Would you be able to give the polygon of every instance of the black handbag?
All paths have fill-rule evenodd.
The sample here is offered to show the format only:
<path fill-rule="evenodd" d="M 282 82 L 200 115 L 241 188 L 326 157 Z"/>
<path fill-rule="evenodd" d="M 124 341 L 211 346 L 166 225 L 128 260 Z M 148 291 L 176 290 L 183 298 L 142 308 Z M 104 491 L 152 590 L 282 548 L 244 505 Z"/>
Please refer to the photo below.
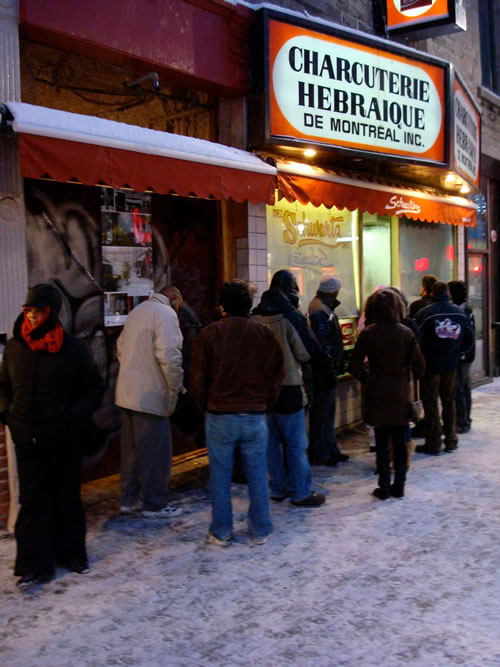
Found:
<path fill-rule="evenodd" d="M 424 411 L 423 404 L 419 396 L 419 386 L 418 382 L 414 377 L 410 370 L 410 393 L 412 400 L 410 400 L 408 410 L 408 419 L 415 424 L 420 421 L 424 418 Z"/>

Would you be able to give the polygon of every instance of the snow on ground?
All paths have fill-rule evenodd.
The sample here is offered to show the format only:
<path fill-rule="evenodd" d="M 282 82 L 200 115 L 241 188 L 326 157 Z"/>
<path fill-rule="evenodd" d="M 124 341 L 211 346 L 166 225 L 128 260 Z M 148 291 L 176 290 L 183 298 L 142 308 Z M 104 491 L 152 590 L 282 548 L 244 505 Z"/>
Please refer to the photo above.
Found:
<path fill-rule="evenodd" d="M 343 437 L 342 447 L 353 459 L 333 469 L 314 468 L 315 488 L 328 494 L 325 505 L 317 509 L 296 508 L 286 503 L 273 506 L 274 535 L 267 544 L 255 547 L 246 534 L 247 487 L 233 484 L 236 543 L 226 550 L 204 544 L 210 513 L 205 477 L 189 488 L 178 488 L 172 495 L 184 506 L 184 514 L 168 524 L 118 516 L 117 486 L 105 490 L 96 503 L 89 486 L 85 493 L 89 526 L 88 543 L 92 572 L 82 576 L 61 571 L 53 581 L 31 595 L 17 592 L 12 574 L 15 545 L 11 538 L 0 539 L 0 662 L 11 667 L 45 666 L 164 665 L 337 666 L 454 665 L 481 666 L 500 665 L 500 619 L 499 544 L 500 514 L 498 434 L 500 429 L 500 380 L 474 390 L 473 430 L 461 438 L 458 452 L 434 457 L 415 455 L 404 500 L 380 501 L 370 495 L 375 483 L 367 433 L 362 428 Z"/>

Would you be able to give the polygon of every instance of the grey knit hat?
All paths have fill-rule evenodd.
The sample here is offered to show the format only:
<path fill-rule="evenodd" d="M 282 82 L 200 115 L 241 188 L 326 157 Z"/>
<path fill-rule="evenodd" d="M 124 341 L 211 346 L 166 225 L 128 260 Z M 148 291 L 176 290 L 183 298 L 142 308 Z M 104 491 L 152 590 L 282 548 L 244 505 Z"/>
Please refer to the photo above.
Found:
<path fill-rule="evenodd" d="M 330 273 L 331 274 L 326 274 L 321 278 L 318 290 L 323 293 L 329 294 L 334 293 L 339 291 L 342 286 L 342 281 L 336 274 Z"/>

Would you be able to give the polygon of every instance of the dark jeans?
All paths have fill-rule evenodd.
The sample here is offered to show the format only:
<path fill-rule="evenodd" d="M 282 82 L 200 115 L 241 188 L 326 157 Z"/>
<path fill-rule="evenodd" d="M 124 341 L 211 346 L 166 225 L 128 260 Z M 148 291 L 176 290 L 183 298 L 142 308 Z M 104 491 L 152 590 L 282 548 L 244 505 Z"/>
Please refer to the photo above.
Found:
<path fill-rule="evenodd" d="M 66 439 L 26 446 L 16 445 L 16 453 L 20 492 L 19 496 L 20 508 L 15 527 L 17 552 L 14 572 L 16 576 L 53 574 L 57 563 L 69 566 L 74 563 L 85 564 L 87 559 L 85 545 L 85 517 L 80 496 L 80 488 L 82 452 L 70 433 Z"/>
<path fill-rule="evenodd" d="M 456 371 L 439 374 L 425 374 L 420 381 L 421 397 L 423 402 L 425 415 L 425 445 L 429 451 L 441 451 L 441 437 L 442 433 L 438 402 L 438 397 L 441 401 L 443 429 L 445 440 L 445 448 L 450 449 L 455 449 L 458 442 L 456 431 L 456 414 L 455 403 L 456 381 Z"/>
<path fill-rule="evenodd" d="M 391 481 L 390 465 L 388 445 L 390 437 L 392 439 L 395 477 L 394 480 L 394 485 L 403 490 L 406 478 L 407 464 L 407 447 L 406 443 L 407 431 L 407 425 L 400 426 L 374 426 L 376 449 L 376 459 L 378 474 L 378 482 L 381 489 L 388 492 L 390 487 Z"/>
<path fill-rule="evenodd" d="M 456 382 L 456 425 L 465 428 L 470 428 L 471 424 L 471 379 L 470 377 L 471 363 L 460 362 L 457 369 Z"/>
<path fill-rule="evenodd" d="M 167 504 L 168 496 L 168 485 L 170 477 L 172 457 L 172 449 L 169 418 L 125 409 L 121 409 L 121 506 L 133 507 L 142 493 L 142 510 L 157 511 L 164 508 Z"/>
<path fill-rule="evenodd" d="M 330 457 L 335 458 L 340 452 L 337 443 L 335 427 L 336 391 L 336 387 L 327 388 L 314 384 L 314 400 L 310 409 L 309 419 L 310 423 L 309 442 L 309 448 L 308 452 L 311 463 L 317 464 L 326 460 Z"/>

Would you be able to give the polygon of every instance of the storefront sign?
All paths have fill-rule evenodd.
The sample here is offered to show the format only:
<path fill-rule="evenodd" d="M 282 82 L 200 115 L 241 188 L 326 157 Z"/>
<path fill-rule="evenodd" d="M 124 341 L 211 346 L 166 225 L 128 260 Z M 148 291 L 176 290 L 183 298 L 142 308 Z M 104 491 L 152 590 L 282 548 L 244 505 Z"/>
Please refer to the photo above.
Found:
<path fill-rule="evenodd" d="M 386 28 L 390 34 L 407 34 L 419 39 L 428 38 L 467 29 L 464 0 L 386 0 Z"/>
<path fill-rule="evenodd" d="M 453 153 L 454 169 L 470 183 L 479 188 L 480 130 L 480 116 L 471 98 L 464 87 L 455 78 L 454 87 L 454 148 Z"/>
<path fill-rule="evenodd" d="M 399 54 L 288 24 L 269 20 L 270 80 L 270 132 L 272 136 L 306 140 L 337 147 L 345 147 L 375 154 L 382 153 L 394 156 L 409 156 L 418 160 L 445 162 L 444 120 L 445 98 L 445 68 L 438 64 L 410 59 Z"/>

